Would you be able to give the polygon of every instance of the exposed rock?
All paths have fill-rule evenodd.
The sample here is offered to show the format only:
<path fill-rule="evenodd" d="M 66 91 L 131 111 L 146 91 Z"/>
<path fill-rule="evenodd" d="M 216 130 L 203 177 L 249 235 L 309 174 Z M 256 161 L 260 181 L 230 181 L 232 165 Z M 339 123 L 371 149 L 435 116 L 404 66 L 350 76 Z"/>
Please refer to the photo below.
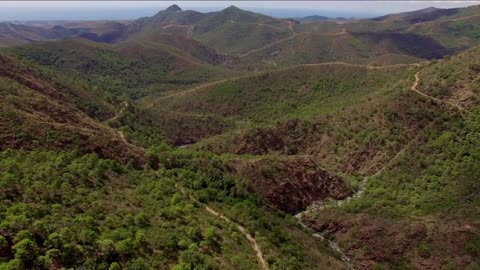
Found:
<path fill-rule="evenodd" d="M 309 205 L 317 201 L 324 200 L 330 197 L 336 199 L 342 199 L 350 196 L 353 192 L 349 185 L 345 183 L 343 179 L 320 168 L 312 158 L 302 156 L 298 157 L 292 156 L 281 160 L 268 158 L 237 162 L 233 163 L 233 169 L 235 173 L 245 178 L 249 179 L 252 189 L 260 193 L 266 202 L 272 207 L 290 213 L 295 213 L 305 209 Z"/>
<path fill-rule="evenodd" d="M 466 253 L 464 247 L 469 245 L 473 247 L 479 237 L 480 232 L 477 226 L 459 221 L 453 221 L 446 224 L 433 220 L 416 220 L 383 218 L 365 214 L 345 214 L 332 209 L 320 212 L 307 214 L 304 218 L 304 223 L 316 231 L 329 235 L 334 235 L 336 242 L 340 244 L 343 250 L 351 259 L 357 269 L 372 269 L 374 265 L 381 265 L 385 269 L 395 269 L 394 266 L 406 263 L 413 266 L 417 269 L 441 269 L 445 265 L 449 264 L 461 269 L 465 267 L 480 254 L 476 249 L 472 248 Z M 435 248 L 441 245 L 442 249 Z"/>

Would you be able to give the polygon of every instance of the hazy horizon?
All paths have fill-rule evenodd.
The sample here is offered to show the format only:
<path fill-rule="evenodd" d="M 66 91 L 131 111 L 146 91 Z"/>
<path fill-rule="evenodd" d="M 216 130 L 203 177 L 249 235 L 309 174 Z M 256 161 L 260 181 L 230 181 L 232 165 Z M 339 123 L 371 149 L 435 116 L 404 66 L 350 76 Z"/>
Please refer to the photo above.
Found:
<path fill-rule="evenodd" d="M 118 1 L 79 2 L 71 1 L 60 2 L 52 1 L 25 1 L 19 2 L 7 1 L 0 3 L 0 21 L 31 21 L 54 20 L 129 20 L 147 16 L 151 16 L 173 4 L 176 4 L 185 10 L 194 10 L 202 12 L 208 12 L 221 10 L 231 5 L 247 10 L 281 18 L 288 17 L 300 17 L 316 15 L 331 17 L 361 17 L 365 18 L 379 16 L 387 14 L 417 10 L 429 7 L 444 8 L 464 7 L 480 4 L 480 1 L 310 1 L 217 1 L 167 1 Z"/>

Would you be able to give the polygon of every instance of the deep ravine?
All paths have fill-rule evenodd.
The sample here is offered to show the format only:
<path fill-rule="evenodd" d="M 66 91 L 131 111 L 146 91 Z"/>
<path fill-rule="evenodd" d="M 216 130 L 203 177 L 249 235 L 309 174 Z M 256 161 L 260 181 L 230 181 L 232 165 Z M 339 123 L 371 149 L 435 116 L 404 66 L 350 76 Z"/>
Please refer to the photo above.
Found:
<path fill-rule="evenodd" d="M 328 208 L 332 208 L 339 207 L 347 203 L 353 199 L 361 197 L 365 192 L 366 187 L 368 183 L 369 179 L 373 178 L 379 175 L 390 165 L 401 156 L 411 144 L 413 142 L 418 138 L 419 134 L 414 138 L 399 151 L 398 151 L 396 155 L 377 171 L 372 175 L 364 177 L 360 184 L 358 189 L 355 193 L 348 197 L 342 200 L 326 201 L 315 202 L 306 208 L 307 209 L 299 213 L 294 216 L 297 220 L 300 226 L 311 232 L 313 237 L 321 239 L 322 241 L 326 241 L 331 249 L 340 254 L 341 260 L 346 264 L 349 269 L 354 270 L 356 269 L 351 259 L 339 246 L 335 241 L 327 239 L 324 232 L 320 233 L 307 226 L 303 221 L 304 215 L 313 212 L 318 212 Z M 419 71 L 415 75 L 415 80 L 413 84 L 410 89 L 426 97 L 426 95 L 418 91 L 417 87 L 419 82 Z"/>

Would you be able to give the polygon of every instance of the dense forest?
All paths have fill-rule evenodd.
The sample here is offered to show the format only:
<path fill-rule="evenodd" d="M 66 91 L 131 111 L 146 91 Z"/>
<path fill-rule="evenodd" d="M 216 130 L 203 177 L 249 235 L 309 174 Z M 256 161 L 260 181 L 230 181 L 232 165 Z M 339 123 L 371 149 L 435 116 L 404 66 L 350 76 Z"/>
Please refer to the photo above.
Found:
<path fill-rule="evenodd" d="M 45 269 L 172 269 L 176 270 L 237 269 L 285 270 L 290 269 L 429 270 L 480 269 L 480 94 L 480 43 L 478 23 L 480 6 L 446 9 L 431 8 L 367 19 L 310 17 L 297 19 L 279 19 L 230 6 L 220 11 L 202 13 L 173 5 L 151 17 L 122 21 L 0 23 L 0 62 L 0 270 Z"/>

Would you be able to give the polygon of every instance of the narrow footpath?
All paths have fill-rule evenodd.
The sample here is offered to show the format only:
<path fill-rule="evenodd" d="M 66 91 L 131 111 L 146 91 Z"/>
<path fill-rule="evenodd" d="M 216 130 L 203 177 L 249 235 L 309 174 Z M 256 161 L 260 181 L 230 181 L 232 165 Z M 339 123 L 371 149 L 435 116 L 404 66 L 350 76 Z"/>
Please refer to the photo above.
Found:
<path fill-rule="evenodd" d="M 423 96 L 424 97 L 435 101 L 435 102 L 447 104 L 448 105 L 454 107 L 460 111 L 464 113 L 465 109 L 459 105 L 454 103 L 439 99 L 432 96 L 426 94 L 422 92 L 418 89 L 418 85 L 420 80 L 419 76 L 420 72 L 417 72 L 415 75 L 415 81 L 411 88 L 411 90 Z"/>
<path fill-rule="evenodd" d="M 268 264 L 266 262 L 264 258 L 263 253 L 260 248 L 254 237 L 242 226 L 239 224 L 234 222 L 211 208 L 207 206 L 205 206 L 205 210 L 211 214 L 221 219 L 230 223 L 233 223 L 237 228 L 246 238 L 250 243 L 255 252 L 258 259 L 260 263 L 262 269 L 267 270 L 269 270 Z"/>
<path fill-rule="evenodd" d="M 176 185 L 176 187 L 180 189 L 181 193 L 188 196 L 191 200 L 197 203 L 197 204 L 204 205 L 204 209 L 210 214 L 226 222 L 234 224 L 239 231 L 243 234 L 250 244 L 252 248 L 255 252 L 255 254 L 259 262 L 261 269 L 266 270 L 270 270 L 270 269 L 266 261 L 265 261 L 263 253 L 255 238 L 248 232 L 246 228 L 239 224 L 235 222 L 208 206 L 200 202 L 192 196 L 186 193 L 183 187 Z"/>

